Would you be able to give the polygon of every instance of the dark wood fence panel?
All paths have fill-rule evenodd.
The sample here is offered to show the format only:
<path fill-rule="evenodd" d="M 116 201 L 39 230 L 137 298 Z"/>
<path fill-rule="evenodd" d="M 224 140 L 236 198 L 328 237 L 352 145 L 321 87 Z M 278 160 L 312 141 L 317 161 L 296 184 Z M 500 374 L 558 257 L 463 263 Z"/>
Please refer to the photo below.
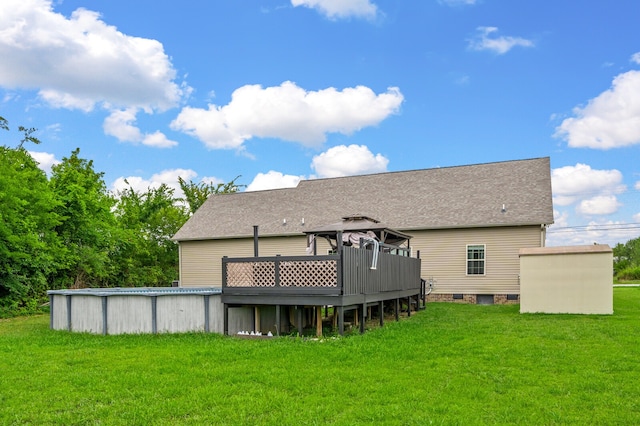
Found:
<path fill-rule="evenodd" d="M 364 294 L 375 294 L 393 291 L 420 289 L 420 259 L 384 253 L 378 253 L 376 269 L 372 269 L 374 251 L 344 247 L 341 255 L 315 256 L 286 256 L 247 258 L 223 258 L 223 294 L 244 294 L 249 290 L 263 294 L 293 293 L 308 294 L 324 294 L 328 291 L 346 296 Z"/>
<path fill-rule="evenodd" d="M 392 291 L 420 289 L 420 259 L 383 253 L 378 254 L 376 269 L 372 269 L 374 252 L 370 250 L 364 250 L 347 247 L 343 248 L 343 281 L 344 295 L 366 294 L 373 294 Z"/>

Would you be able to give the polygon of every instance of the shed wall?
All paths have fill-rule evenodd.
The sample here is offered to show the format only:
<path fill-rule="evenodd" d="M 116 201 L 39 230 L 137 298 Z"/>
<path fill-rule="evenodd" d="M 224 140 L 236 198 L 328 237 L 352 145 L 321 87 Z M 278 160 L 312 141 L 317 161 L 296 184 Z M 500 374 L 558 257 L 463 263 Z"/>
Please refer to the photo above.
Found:
<path fill-rule="evenodd" d="M 524 255 L 520 256 L 521 282 L 521 298 L 520 313 L 565 313 L 588 314 L 613 314 L 613 285 L 612 280 L 613 260 L 612 251 L 596 253 L 591 252 L 583 253 L 556 253 L 532 255 Z"/>

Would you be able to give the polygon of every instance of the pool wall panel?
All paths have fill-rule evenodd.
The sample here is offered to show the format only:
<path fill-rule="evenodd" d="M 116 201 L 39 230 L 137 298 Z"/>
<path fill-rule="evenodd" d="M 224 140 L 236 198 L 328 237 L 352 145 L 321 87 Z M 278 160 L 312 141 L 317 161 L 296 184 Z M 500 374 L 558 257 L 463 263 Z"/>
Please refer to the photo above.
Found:
<path fill-rule="evenodd" d="M 102 300 L 100 297 L 78 295 L 72 297 L 71 308 L 71 331 L 80 332 L 86 332 L 99 334 L 103 333 Z"/>
<path fill-rule="evenodd" d="M 204 296 L 200 295 L 193 296 L 173 295 L 157 296 L 157 333 L 174 333 L 194 331 L 205 331 L 205 313 Z"/>
<path fill-rule="evenodd" d="M 51 295 L 51 314 L 51 328 L 55 330 L 68 330 L 67 303 L 67 297 L 71 296 L 59 295 Z"/>
<path fill-rule="evenodd" d="M 119 295 L 117 296 L 109 296 L 107 304 L 107 334 L 144 333 L 153 333 L 152 314 L 152 297 L 137 295 Z"/>

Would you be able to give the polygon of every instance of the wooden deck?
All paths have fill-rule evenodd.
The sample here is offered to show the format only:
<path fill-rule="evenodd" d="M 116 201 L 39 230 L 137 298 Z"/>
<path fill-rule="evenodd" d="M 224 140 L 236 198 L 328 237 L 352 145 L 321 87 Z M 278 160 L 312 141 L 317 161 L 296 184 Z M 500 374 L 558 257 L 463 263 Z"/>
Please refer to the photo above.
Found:
<path fill-rule="evenodd" d="M 337 310 L 340 332 L 343 332 L 344 312 L 356 308 L 361 319 L 360 324 L 364 323 L 367 307 L 377 305 L 381 314 L 384 308 L 384 302 L 394 301 L 398 311 L 399 299 L 415 297 L 417 302 L 424 289 L 420 277 L 420 259 L 380 252 L 373 270 L 375 251 L 349 247 L 342 247 L 338 254 L 321 256 L 289 256 L 234 258 L 223 258 L 222 271 L 223 275 L 222 298 L 225 308 L 236 306 L 275 306 L 279 330 L 280 306 L 308 307 L 333 306 Z"/>

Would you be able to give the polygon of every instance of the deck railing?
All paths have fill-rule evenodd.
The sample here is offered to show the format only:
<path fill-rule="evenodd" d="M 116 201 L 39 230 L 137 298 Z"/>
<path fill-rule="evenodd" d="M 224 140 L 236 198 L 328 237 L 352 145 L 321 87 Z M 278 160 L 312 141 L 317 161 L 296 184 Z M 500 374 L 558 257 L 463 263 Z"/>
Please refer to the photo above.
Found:
<path fill-rule="evenodd" d="M 270 294 L 341 295 L 372 294 L 390 291 L 420 289 L 420 259 L 413 258 L 384 253 L 379 253 L 376 268 L 372 270 L 373 251 L 344 247 L 340 254 L 320 256 L 289 256 L 234 258 L 223 258 L 222 264 L 223 280 L 223 294 Z"/>

